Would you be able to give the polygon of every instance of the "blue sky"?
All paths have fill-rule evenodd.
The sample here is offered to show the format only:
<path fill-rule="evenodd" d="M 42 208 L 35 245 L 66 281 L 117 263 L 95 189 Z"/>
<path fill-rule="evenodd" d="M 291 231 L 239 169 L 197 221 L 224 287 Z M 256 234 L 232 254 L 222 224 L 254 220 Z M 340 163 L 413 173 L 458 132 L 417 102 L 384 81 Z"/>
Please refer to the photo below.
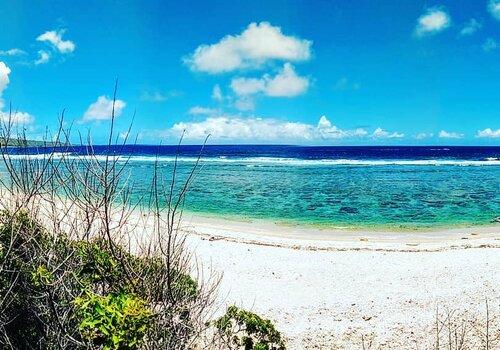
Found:
<path fill-rule="evenodd" d="M 46 127 L 54 128 L 62 110 L 66 109 L 66 121 L 73 124 L 74 131 L 91 132 L 95 143 L 103 142 L 107 131 L 110 105 L 115 79 L 119 78 L 117 129 L 123 136 L 135 113 L 132 133 L 142 143 L 175 143 L 182 131 L 186 129 L 186 143 L 199 143 L 207 132 L 212 134 L 211 143 L 276 143 L 350 145 L 379 144 L 477 144 L 500 145 L 500 0 L 440 1 L 192 1 L 82 1 L 0 1 L 0 117 L 5 120 L 10 103 L 17 112 L 14 120 L 34 138 L 40 138 Z"/>

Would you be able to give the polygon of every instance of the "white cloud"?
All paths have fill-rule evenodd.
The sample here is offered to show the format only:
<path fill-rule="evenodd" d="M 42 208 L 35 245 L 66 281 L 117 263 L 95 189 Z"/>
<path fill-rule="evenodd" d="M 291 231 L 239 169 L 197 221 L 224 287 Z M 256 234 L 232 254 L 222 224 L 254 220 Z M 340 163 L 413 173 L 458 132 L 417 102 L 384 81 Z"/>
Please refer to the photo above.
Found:
<path fill-rule="evenodd" d="M 440 138 L 455 139 L 459 139 L 463 137 L 463 134 L 462 134 L 455 132 L 448 132 L 444 130 L 441 130 L 438 135 Z"/>
<path fill-rule="evenodd" d="M 377 127 L 371 135 L 374 138 L 403 138 L 404 136 L 404 134 L 403 133 L 395 132 L 389 132 L 379 127 Z"/>
<path fill-rule="evenodd" d="M 4 102 L 2 98 L 3 91 L 6 89 L 10 81 L 9 79 L 9 75 L 11 72 L 10 68 L 4 63 L 5 62 L 0 61 L 0 110 L 2 110 L 4 106 Z"/>
<path fill-rule="evenodd" d="M 218 116 L 216 117 L 209 117 L 203 121 L 193 122 L 181 122 L 174 125 L 170 130 L 171 135 L 179 136 L 185 129 L 185 138 L 199 140 L 204 139 L 209 133 L 213 139 L 249 140 L 264 141 L 299 139 L 309 139 L 311 136 L 311 128 L 308 124 L 293 122 L 286 122 L 273 119 L 254 118 L 256 117 L 247 118 L 228 116 Z"/>
<path fill-rule="evenodd" d="M 9 113 L 0 111 L 0 121 L 3 123 L 9 123 L 17 125 L 21 125 L 32 124 L 34 121 L 34 117 L 28 113 L 24 112 L 15 112 Z"/>
<path fill-rule="evenodd" d="M 439 8 L 433 7 L 435 8 L 429 8 L 424 14 L 419 17 L 417 21 L 417 25 L 415 29 L 415 34 L 418 36 L 422 36 L 437 33 L 442 31 L 450 26 L 451 20 L 447 12 Z"/>
<path fill-rule="evenodd" d="M 477 131 L 476 137 L 481 138 L 500 138 L 500 129 L 493 130 L 490 128 L 486 128 L 486 129 Z"/>
<path fill-rule="evenodd" d="M 26 53 L 25 51 L 17 48 L 11 48 L 13 49 L 5 50 L 6 51 L 0 50 L 0 56 L 18 56 L 25 55 Z"/>
<path fill-rule="evenodd" d="M 493 38 L 487 38 L 485 42 L 483 43 L 482 47 L 485 52 L 489 52 L 494 50 L 498 48 L 499 45 L 498 44 Z"/>
<path fill-rule="evenodd" d="M 236 78 L 232 79 L 231 83 L 231 87 L 234 93 L 240 96 L 243 96 L 255 94 L 262 92 L 264 92 L 266 87 L 266 83 L 265 78 L 243 78 L 239 77 L 241 78 Z"/>
<path fill-rule="evenodd" d="M 291 97 L 299 95 L 304 93 L 308 89 L 309 85 L 309 79 L 305 77 L 298 76 L 295 72 L 294 67 L 289 63 L 285 63 L 282 70 L 273 78 L 266 79 L 266 85 L 265 94 L 269 96 L 284 97 Z"/>
<path fill-rule="evenodd" d="M 423 133 L 419 133 L 414 136 L 415 139 L 420 140 L 421 140 L 433 137 L 435 135 L 432 133 L 427 133 L 421 132 Z"/>
<path fill-rule="evenodd" d="M 237 96 L 247 96 L 262 93 L 267 96 L 278 97 L 292 97 L 302 94 L 307 91 L 310 83 L 308 77 L 303 77 L 296 74 L 293 66 L 289 63 L 285 63 L 282 69 L 273 77 L 267 74 L 266 74 L 261 78 L 236 78 L 231 81 L 231 87 Z"/>
<path fill-rule="evenodd" d="M 104 95 L 98 97 L 97 101 L 91 104 L 85 112 L 83 117 L 83 121 L 94 121 L 109 120 L 112 118 L 113 104 L 113 100 L 108 98 Z M 119 117 L 126 105 L 124 101 L 117 99 L 114 105 L 114 111 L 115 117 Z"/>
<path fill-rule="evenodd" d="M 283 34 L 280 27 L 274 26 L 267 22 L 251 23 L 240 35 L 227 35 L 217 43 L 209 45 L 200 45 L 185 61 L 192 70 L 210 73 L 212 74 L 228 72 L 244 68 L 257 68 L 272 60 L 293 61 L 301 61 L 308 60 L 311 55 L 310 49 L 313 42 Z"/>
<path fill-rule="evenodd" d="M 217 110 L 215 109 L 204 107 L 198 106 L 194 106 L 189 109 L 188 113 L 192 115 L 212 115 L 217 113 Z"/>
<path fill-rule="evenodd" d="M 76 46 L 73 41 L 69 40 L 63 40 L 62 36 L 63 36 L 66 30 L 62 29 L 57 31 L 53 30 L 54 31 L 47 31 L 39 36 L 38 36 L 36 40 L 42 42 L 47 42 L 51 44 L 53 48 L 60 52 L 64 54 L 73 52 L 75 50 Z"/>
<path fill-rule="evenodd" d="M 473 18 L 471 18 L 468 22 L 467 21 L 462 29 L 461 28 L 460 35 L 464 36 L 468 36 L 473 34 L 482 28 L 482 24 L 480 22 Z"/>
<path fill-rule="evenodd" d="M 2 97 L 3 93 L 9 84 L 10 83 L 9 76 L 11 70 L 4 62 L 0 61 L 0 121 L 4 123 L 21 124 L 30 124 L 34 122 L 34 117 L 28 113 L 24 112 L 14 112 L 10 113 L 2 111 L 4 107 L 4 101 Z"/>
<path fill-rule="evenodd" d="M 500 0 L 490 0 L 490 1 L 488 5 L 488 9 L 492 16 L 498 20 L 500 20 Z"/>
<path fill-rule="evenodd" d="M 318 133 L 322 139 L 338 139 L 354 137 L 362 137 L 367 135 L 369 133 L 365 129 L 361 128 L 350 130 L 343 130 L 334 125 L 328 120 L 326 116 L 321 116 L 316 129 Z"/>
<path fill-rule="evenodd" d="M 213 87 L 212 92 L 212 96 L 211 94 L 212 99 L 218 102 L 220 102 L 223 100 L 223 96 L 222 91 L 219 85 L 217 84 Z"/>
<path fill-rule="evenodd" d="M 360 128 L 351 130 L 343 130 L 335 126 L 324 116 L 321 117 L 316 125 L 306 123 L 285 121 L 272 118 L 246 117 L 226 115 L 211 116 L 202 121 L 184 122 L 175 123 L 171 128 L 161 132 L 161 136 L 178 137 L 185 130 L 185 138 L 192 140 L 203 140 L 209 133 L 212 139 L 217 140 L 245 141 L 252 142 L 258 141 L 265 142 L 281 142 L 320 141 L 351 138 L 362 138 L 368 134 L 366 130 Z"/>
<path fill-rule="evenodd" d="M 38 51 L 39 57 L 36 61 L 35 59 L 35 65 L 46 64 L 50 59 L 50 54 L 47 52 L 43 50 L 39 50 L 41 51 Z"/>

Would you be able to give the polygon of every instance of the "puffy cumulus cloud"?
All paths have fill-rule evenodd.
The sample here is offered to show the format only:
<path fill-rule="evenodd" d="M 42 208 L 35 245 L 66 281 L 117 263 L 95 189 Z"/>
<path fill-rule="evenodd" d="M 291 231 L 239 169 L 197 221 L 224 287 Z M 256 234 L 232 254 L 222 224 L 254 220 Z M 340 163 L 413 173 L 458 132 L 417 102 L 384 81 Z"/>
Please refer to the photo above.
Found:
<path fill-rule="evenodd" d="M 302 94 L 308 90 L 309 84 L 309 79 L 306 77 L 302 77 L 297 75 L 292 65 L 286 62 L 283 68 L 275 77 L 265 79 L 266 83 L 265 94 L 269 96 L 282 97 L 291 97 L 296 96 Z"/>
<path fill-rule="evenodd" d="M 447 12 L 442 9 L 438 8 L 429 8 L 425 13 L 418 18 L 417 23 L 415 30 L 415 34 L 420 37 L 423 36 L 440 32 L 448 28 L 451 24 L 451 19 Z"/>
<path fill-rule="evenodd" d="M 311 134 L 310 125 L 302 123 L 292 122 L 286 122 L 274 119 L 253 117 L 249 118 L 245 118 L 232 116 L 218 116 L 216 117 L 209 117 L 202 121 L 192 122 L 181 122 L 174 125 L 169 131 L 170 135 L 179 136 L 184 130 L 186 139 L 200 140 L 205 138 L 209 133 L 213 139 L 219 140 L 223 139 L 236 140 L 269 141 L 299 139 L 311 139 Z"/>
<path fill-rule="evenodd" d="M 485 52 L 489 52 L 494 50 L 498 48 L 498 43 L 492 38 L 487 38 L 485 42 L 483 43 L 482 48 Z"/>
<path fill-rule="evenodd" d="M 36 64 L 34 65 L 46 64 L 50 59 L 50 54 L 47 52 L 43 50 L 39 50 L 41 51 L 38 51 L 39 57 L 34 63 Z"/>
<path fill-rule="evenodd" d="M 318 133 L 322 139 L 338 139 L 356 137 L 362 137 L 367 135 L 369 133 L 365 129 L 361 128 L 357 128 L 352 130 L 343 130 L 334 125 L 328 120 L 326 116 L 321 116 L 316 129 Z"/>
<path fill-rule="evenodd" d="M 5 50 L 0 50 L 0 56 L 18 56 L 25 55 L 26 53 L 25 51 L 18 48 L 11 48 L 13 49 Z"/>
<path fill-rule="evenodd" d="M 91 104 L 86 111 L 83 116 L 82 121 L 86 122 L 90 121 L 94 121 L 109 120 L 112 118 L 113 108 L 113 100 L 103 95 L 98 97 L 97 101 Z M 126 105 L 124 101 L 117 99 L 114 103 L 114 113 L 115 117 L 119 117 Z"/>
<path fill-rule="evenodd" d="M 10 83 L 9 76 L 11 70 L 4 62 L 0 61 L 0 121 L 4 123 L 19 124 L 30 124 L 34 122 L 34 117 L 28 113 L 24 112 L 14 112 L 10 113 L 2 111 L 4 107 L 4 101 L 2 97 L 4 91 Z"/>
<path fill-rule="evenodd" d="M 247 96 L 261 93 L 267 96 L 276 97 L 292 97 L 302 94 L 307 91 L 310 84 L 308 77 L 299 76 L 295 71 L 294 67 L 289 63 L 285 63 L 283 67 L 274 77 L 266 74 L 261 78 L 234 78 L 231 82 L 231 87 L 234 93 L 239 96 Z"/>
<path fill-rule="evenodd" d="M 0 61 L 0 110 L 3 109 L 4 103 L 2 96 L 4 91 L 7 87 L 10 81 L 9 79 L 9 75 L 11 72 L 10 68 L 4 63 L 5 62 Z"/>
<path fill-rule="evenodd" d="M 443 130 L 441 130 L 438 135 L 440 137 L 438 138 L 455 139 L 459 139 L 463 137 L 463 134 L 462 134 L 455 132 L 450 132 Z"/>
<path fill-rule="evenodd" d="M 498 20 L 500 20 L 500 0 L 490 0 L 488 4 L 488 10 L 493 17 Z"/>
<path fill-rule="evenodd" d="M 23 125 L 32 124 L 34 121 L 34 117 L 28 113 L 24 112 L 15 112 L 9 113 L 0 111 L 0 120 L 2 123 L 16 125 Z"/>
<path fill-rule="evenodd" d="M 464 36 L 468 36 L 473 34 L 482 28 L 482 24 L 480 22 L 473 18 L 470 19 L 470 20 L 466 22 L 462 29 L 460 31 L 460 35 Z"/>
<path fill-rule="evenodd" d="M 255 94 L 262 92 L 264 92 L 266 87 L 266 83 L 265 78 L 243 78 L 239 77 L 241 78 L 236 78 L 232 79 L 231 84 L 231 88 L 236 95 L 243 96 Z"/>
<path fill-rule="evenodd" d="M 75 50 L 76 46 L 73 41 L 69 40 L 63 40 L 63 36 L 66 30 L 62 29 L 58 30 L 47 31 L 39 36 L 38 36 L 36 40 L 41 42 L 45 42 L 49 43 L 52 47 L 58 51 L 63 54 L 71 53 Z"/>
<path fill-rule="evenodd" d="M 198 106 L 194 106 L 189 109 L 188 113 L 192 115 L 212 115 L 217 113 L 217 110 L 215 109 L 204 107 Z"/>
<path fill-rule="evenodd" d="M 302 39 L 292 36 L 288 36 L 283 34 L 280 27 L 274 26 L 267 22 L 251 23 L 240 35 L 227 35 L 218 42 L 210 45 L 200 45 L 191 55 L 185 59 L 185 62 L 192 70 L 214 74 L 228 72 L 244 68 L 257 68 L 269 61 L 275 60 L 290 61 L 301 61 L 308 60 L 311 56 L 311 41 Z"/>
<path fill-rule="evenodd" d="M 390 138 L 388 139 L 397 138 L 403 138 L 404 136 L 404 134 L 403 133 L 395 132 L 389 132 L 384 129 L 377 127 L 371 135 L 371 137 L 376 138 L 380 138 L 378 139 L 385 138 Z"/>
<path fill-rule="evenodd" d="M 294 141 L 296 142 L 329 140 L 351 138 L 360 138 L 365 136 L 369 133 L 361 128 L 350 130 L 343 130 L 334 125 L 328 120 L 326 116 L 322 116 L 316 125 L 306 123 L 285 121 L 272 118 L 246 117 L 225 115 L 219 116 L 210 116 L 201 121 L 181 122 L 174 124 L 171 128 L 161 132 L 162 136 L 178 137 L 185 131 L 185 138 L 193 140 L 203 140 L 209 133 L 212 139 L 218 140 L 258 142 L 287 142 Z"/>
<path fill-rule="evenodd" d="M 483 130 L 478 130 L 476 134 L 476 137 L 481 138 L 500 138 L 500 129 L 498 129 L 494 130 L 490 128 L 487 128 Z"/>

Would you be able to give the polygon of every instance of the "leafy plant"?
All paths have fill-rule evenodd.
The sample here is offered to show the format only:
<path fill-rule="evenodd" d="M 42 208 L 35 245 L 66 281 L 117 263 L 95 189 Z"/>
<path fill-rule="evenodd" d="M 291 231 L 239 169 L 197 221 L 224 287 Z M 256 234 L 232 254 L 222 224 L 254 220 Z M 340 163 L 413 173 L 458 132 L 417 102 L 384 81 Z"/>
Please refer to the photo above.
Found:
<path fill-rule="evenodd" d="M 83 338 L 91 342 L 93 345 L 100 346 L 105 350 L 118 349 L 134 349 L 138 347 L 144 339 L 148 326 L 152 319 L 152 313 L 148 308 L 145 301 L 132 294 L 128 294 L 123 292 L 101 296 L 91 292 L 86 292 L 83 296 L 76 298 L 74 302 L 76 306 L 76 314 L 80 321 L 78 326 Z"/>
<path fill-rule="evenodd" d="M 285 345 L 284 340 L 271 321 L 263 318 L 249 311 L 239 309 L 235 306 L 230 306 L 227 310 L 226 314 L 221 317 L 214 322 L 215 327 L 225 340 L 227 345 L 237 349 L 242 348 L 246 350 L 285 350 Z"/>
<path fill-rule="evenodd" d="M 86 284 L 105 282 L 116 285 L 123 277 L 123 273 L 117 260 L 111 253 L 109 249 L 109 243 L 102 239 L 98 239 L 90 241 L 78 241 L 74 243 L 77 257 L 79 260 L 79 269 L 78 274 L 82 282 Z"/>
<path fill-rule="evenodd" d="M 31 272 L 31 280 L 35 287 L 39 287 L 48 285 L 53 281 L 53 277 L 49 270 L 44 266 L 43 265 L 39 265 L 36 269 L 35 271 Z"/>

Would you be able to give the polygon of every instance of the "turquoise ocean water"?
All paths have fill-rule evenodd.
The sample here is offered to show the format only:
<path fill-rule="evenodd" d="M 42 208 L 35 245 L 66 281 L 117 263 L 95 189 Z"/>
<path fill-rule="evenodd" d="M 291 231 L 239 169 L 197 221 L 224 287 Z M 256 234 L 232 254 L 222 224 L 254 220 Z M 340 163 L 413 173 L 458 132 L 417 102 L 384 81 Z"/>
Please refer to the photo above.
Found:
<path fill-rule="evenodd" d="M 500 147 L 466 148 L 454 147 L 395 147 L 391 148 L 345 147 L 247 146 L 212 146 L 204 150 L 201 163 L 184 205 L 185 210 L 199 214 L 236 219 L 261 219 L 290 224 L 303 224 L 326 227 L 415 229 L 492 224 L 500 215 Z M 174 159 L 175 147 L 163 147 L 131 146 L 126 149 L 113 149 L 113 155 L 131 156 L 127 176 L 132 188 L 133 198 L 139 198 L 149 191 L 156 158 L 163 181 L 168 182 Z M 179 180 L 185 178 L 195 161 L 200 146 L 185 146 L 181 151 L 178 164 Z M 84 150 L 72 150 L 70 152 L 84 154 Z M 110 150 L 102 149 L 103 154 Z"/>

